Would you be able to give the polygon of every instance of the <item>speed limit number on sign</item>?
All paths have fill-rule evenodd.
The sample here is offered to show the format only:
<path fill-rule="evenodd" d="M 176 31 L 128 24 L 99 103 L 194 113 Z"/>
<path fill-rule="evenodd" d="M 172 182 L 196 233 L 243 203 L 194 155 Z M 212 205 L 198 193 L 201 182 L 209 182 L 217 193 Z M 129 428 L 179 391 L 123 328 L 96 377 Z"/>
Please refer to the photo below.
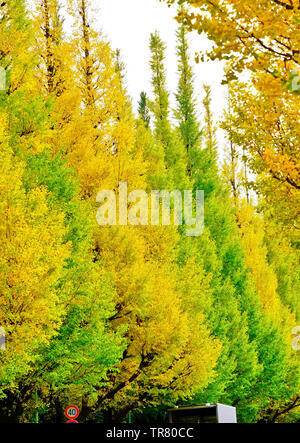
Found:
<path fill-rule="evenodd" d="M 75 420 L 79 415 L 79 408 L 77 406 L 71 405 L 65 409 L 65 416 L 70 420 Z"/>

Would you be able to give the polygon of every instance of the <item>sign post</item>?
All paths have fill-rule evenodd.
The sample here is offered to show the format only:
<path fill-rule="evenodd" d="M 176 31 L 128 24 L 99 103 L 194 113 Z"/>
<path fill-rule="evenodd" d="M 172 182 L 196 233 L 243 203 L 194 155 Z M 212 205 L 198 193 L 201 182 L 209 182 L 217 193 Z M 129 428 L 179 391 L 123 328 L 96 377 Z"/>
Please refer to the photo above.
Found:
<path fill-rule="evenodd" d="M 66 416 L 68 420 L 67 423 L 78 423 L 76 420 L 76 419 L 79 415 L 79 409 L 78 407 L 74 405 L 69 405 L 65 410 L 65 416 Z"/>

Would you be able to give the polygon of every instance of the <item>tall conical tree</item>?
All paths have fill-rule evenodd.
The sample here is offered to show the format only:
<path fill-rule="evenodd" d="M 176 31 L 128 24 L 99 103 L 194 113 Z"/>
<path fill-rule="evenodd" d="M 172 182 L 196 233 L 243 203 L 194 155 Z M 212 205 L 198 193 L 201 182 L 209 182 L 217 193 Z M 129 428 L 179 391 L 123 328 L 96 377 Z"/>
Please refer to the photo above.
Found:
<path fill-rule="evenodd" d="M 201 288 L 195 285 L 195 300 L 198 296 L 197 309 L 205 309 L 211 328 L 223 345 L 215 382 L 211 383 L 198 400 L 206 402 L 221 401 L 233 403 L 239 399 L 245 403 L 247 396 L 251 393 L 250 385 L 255 382 L 261 371 L 256 352 L 256 344 L 250 337 L 247 316 L 240 302 L 239 292 L 236 288 L 239 278 L 239 272 L 231 278 L 232 269 L 226 269 L 226 264 L 231 256 L 236 265 L 241 260 L 240 266 L 246 276 L 246 271 L 243 261 L 243 256 L 232 211 L 230 207 L 229 196 L 227 192 L 223 190 L 223 183 L 219 180 L 216 155 L 216 150 L 212 148 L 211 138 L 207 142 L 207 146 L 199 150 L 199 131 L 193 101 L 192 76 L 187 55 L 187 47 L 183 32 L 180 37 L 179 64 L 181 72 L 179 91 L 177 95 L 178 105 L 180 111 L 179 116 L 181 138 L 187 143 L 185 153 L 191 167 L 184 170 L 184 174 L 193 184 L 194 190 L 204 190 L 206 201 L 206 226 L 204 234 L 200 238 L 188 239 L 182 234 L 178 249 L 178 260 L 181 266 L 194 262 L 193 273 L 199 276 L 206 275 L 206 282 L 213 296 L 212 303 L 205 303 L 201 296 Z M 163 57 L 163 47 L 156 34 L 152 39 L 152 51 L 154 50 L 152 61 L 153 77 L 156 94 L 156 109 L 162 108 L 164 112 L 156 113 L 156 135 L 159 140 L 167 140 L 164 136 L 168 121 L 166 117 L 166 82 L 162 63 Z M 177 177 L 173 177 L 173 186 L 178 187 Z M 211 117 L 210 102 L 207 102 L 207 111 Z M 221 229 L 225 229 L 226 239 L 224 245 L 222 238 L 224 234 Z M 207 123 L 212 127 L 212 116 Z M 163 85 L 163 93 L 157 96 L 157 91 L 161 91 Z M 213 220 L 217 212 L 218 221 Z M 167 172 L 168 168 L 168 157 L 166 156 Z M 244 276 L 239 284 L 243 285 Z M 188 77 L 184 75 L 185 71 L 189 73 Z M 191 124 L 185 125 L 186 120 Z M 193 146 L 191 150 L 191 139 Z"/>
<path fill-rule="evenodd" d="M 27 20 L 23 2 L 7 2 L 5 11 L 10 23 L 0 23 L 1 44 L 6 45 L 6 33 L 14 29 L 16 33 L 15 42 L 11 41 L 7 57 L 9 74 L 8 91 L 1 92 L 0 103 L 2 130 L 0 143 L 4 150 L 1 165 L 7 186 L 12 186 L 11 191 L 2 184 L 0 192 L 11 194 L 11 201 L 7 202 L 11 213 L 7 220 L 7 228 L 13 237 L 5 239 L 1 234 L 1 247 L 7 251 L 2 254 L 3 277 L 10 286 L 6 289 L 2 281 L 4 298 L 1 315 L 1 322 L 4 326 L 3 315 L 10 319 L 12 325 L 6 324 L 12 345 L 11 351 L 3 355 L 10 366 L 3 365 L 0 383 L 9 399 L 1 404 L 2 413 L 12 421 L 30 420 L 33 406 L 31 402 L 34 392 L 42 393 L 41 401 L 54 407 L 66 398 L 71 392 L 79 397 L 91 393 L 91 384 L 106 377 L 107 370 L 112 368 L 119 360 L 123 347 L 119 333 L 106 330 L 106 321 L 114 314 L 113 289 L 108 276 L 104 275 L 101 264 L 95 263 L 92 248 L 92 230 L 95 217 L 88 205 L 79 199 L 78 181 L 64 159 L 55 154 L 61 150 L 54 143 L 64 132 L 56 127 L 52 112 L 60 99 L 61 71 L 56 68 L 51 74 L 52 91 L 48 88 L 49 72 L 46 68 L 37 74 L 33 40 L 35 25 Z M 47 16 L 43 13 L 41 17 L 50 24 L 55 22 L 56 8 L 50 8 Z M 38 55 L 46 60 L 47 48 L 47 44 L 41 46 Z M 17 296 L 15 306 L 9 303 L 10 291 Z M 0 212 L 7 212 L 6 202 Z M 7 267 L 9 261 L 15 262 L 14 266 Z M 22 82 L 18 79 L 22 71 Z"/>
<path fill-rule="evenodd" d="M 189 163 L 192 159 L 194 163 L 200 148 L 202 132 L 197 118 L 195 97 L 193 81 L 194 81 L 194 77 L 190 62 L 187 32 L 184 24 L 180 26 L 177 32 L 177 50 L 178 62 L 179 82 L 176 97 L 177 103 L 177 107 L 175 112 L 175 116 L 179 125 L 179 129 L 186 149 L 189 161 L 188 168 L 188 173 L 191 174 L 194 165 Z"/>
<path fill-rule="evenodd" d="M 236 223 L 236 210 L 231 202 L 226 185 L 219 177 L 216 152 L 212 147 L 210 131 L 206 131 L 208 139 L 207 146 L 202 152 L 202 164 L 195 179 L 195 185 L 199 189 L 204 189 L 206 197 L 206 225 L 216 245 L 219 270 L 220 274 L 214 271 L 213 285 L 215 297 L 215 304 L 212 314 L 213 323 L 217 336 L 221 338 L 224 344 L 224 352 L 220 360 L 220 365 L 216 382 L 211 385 L 208 391 L 201 396 L 201 400 L 217 399 L 237 405 L 241 420 L 246 421 L 257 420 L 258 415 L 262 410 L 282 396 L 284 398 L 289 395 L 286 388 L 293 378 L 292 374 L 294 370 L 291 365 L 289 371 L 289 355 L 286 338 L 276 323 L 271 321 L 269 315 L 264 308 L 264 303 L 258 291 L 255 287 L 255 277 L 251 276 L 247 268 L 247 259 Z M 242 326 L 236 336 L 231 334 L 238 326 L 236 321 L 240 321 Z M 224 392 L 220 391 L 220 386 L 224 386 Z M 208 108 L 208 115 L 212 114 Z"/>
<path fill-rule="evenodd" d="M 207 145 L 211 153 L 212 151 L 216 149 L 216 132 L 213 121 L 213 117 L 211 109 L 211 104 L 212 100 L 211 95 L 211 87 L 208 85 L 204 85 L 205 97 L 203 101 L 204 109 L 205 107 L 205 126 Z"/>
<path fill-rule="evenodd" d="M 2 202 L 1 209 L 2 217 L 5 221 L 1 238 L 2 259 L 1 268 L 1 323 L 6 326 L 11 346 L 1 358 L 12 365 L 8 371 L 6 365 L 1 363 L 2 372 L 0 377 L 1 391 L 8 395 L 8 408 L 13 405 L 21 405 L 15 399 L 23 394 L 17 391 L 19 377 L 26 377 L 33 367 L 40 354 L 40 349 L 56 334 L 64 316 L 66 295 L 63 290 L 58 298 L 58 286 L 64 274 L 64 267 L 70 255 L 70 246 L 66 238 L 68 229 L 63 208 L 54 207 L 46 187 L 34 183 L 28 189 L 24 178 L 28 164 L 28 157 L 36 155 L 44 149 L 40 135 L 46 127 L 45 118 L 47 105 L 35 86 L 35 60 L 33 52 L 33 29 L 26 13 L 24 1 L 14 0 L 2 3 L 3 13 L 0 23 L 0 63 L 7 69 L 7 89 L 0 93 L 1 137 L 1 170 L 3 174 L 1 186 Z M 19 417 L 10 410 L 8 416 L 17 421 Z"/>
<path fill-rule="evenodd" d="M 70 257 L 70 247 L 65 240 L 66 230 L 64 223 L 64 213 L 51 207 L 48 199 L 47 190 L 40 187 L 34 187 L 28 192 L 22 182 L 25 166 L 15 154 L 10 146 L 9 120 L 7 115 L 0 109 L 1 127 L 0 137 L 1 153 L 1 177 L 0 186 L 1 200 L 0 213 L 3 221 L 0 234 L 1 264 L 1 271 L 0 324 L 6 329 L 7 337 L 7 351 L 0 354 L 0 397 L 11 388 L 15 388 L 19 377 L 26 376 L 35 363 L 41 346 L 48 343 L 51 338 L 55 335 L 64 315 L 64 302 L 65 294 L 59 295 L 57 286 L 64 273 L 65 260 Z"/>
<path fill-rule="evenodd" d="M 149 128 L 150 121 L 151 119 L 148 106 L 147 99 L 147 94 L 144 92 L 142 92 L 140 96 L 140 99 L 138 108 L 138 112 L 141 119 L 142 120 L 143 120 L 147 128 L 148 126 Z"/>
<path fill-rule="evenodd" d="M 155 133 L 158 142 L 162 144 L 165 154 L 165 163 L 168 170 L 171 181 L 182 189 L 189 189 L 189 185 L 186 173 L 187 168 L 185 150 L 179 131 L 172 128 L 170 121 L 170 112 L 169 95 L 167 89 L 166 73 L 164 64 L 165 60 L 165 45 L 162 41 L 157 31 L 150 37 L 150 44 L 151 56 L 150 65 L 152 73 L 152 82 L 154 98 L 151 108 L 154 115 Z"/>
<path fill-rule="evenodd" d="M 219 348 L 209 336 L 209 332 L 199 313 L 196 327 L 191 328 L 193 312 L 182 301 L 182 291 L 178 281 L 182 273 L 173 264 L 172 256 L 177 242 L 176 229 L 163 228 L 101 227 L 94 228 L 94 263 L 101 265 L 105 274 L 112 276 L 116 313 L 110 317 L 110 330 L 123 333 L 125 348 L 119 365 L 109 373 L 105 385 L 101 376 L 92 386 L 94 393 L 88 393 L 84 415 L 99 408 L 110 412 L 110 419 L 122 419 L 129 411 L 142 405 L 180 398 L 195 389 L 195 385 L 204 386 L 211 376 Z M 126 182 L 129 190 L 146 189 L 147 173 L 150 168 L 143 160 L 143 152 L 137 152 L 135 144 L 136 129 L 130 106 L 110 47 L 89 24 L 87 2 L 74 2 L 73 14 L 79 13 L 77 41 L 78 54 L 76 58 L 80 74 L 77 80 L 83 104 L 74 122 L 70 122 L 69 147 L 66 157 L 75 170 L 80 181 L 81 194 L 95 216 L 96 210 L 93 200 L 101 189 L 119 190 L 119 182 Z M 203 361 L 199 372 L 199 359 Z"/>

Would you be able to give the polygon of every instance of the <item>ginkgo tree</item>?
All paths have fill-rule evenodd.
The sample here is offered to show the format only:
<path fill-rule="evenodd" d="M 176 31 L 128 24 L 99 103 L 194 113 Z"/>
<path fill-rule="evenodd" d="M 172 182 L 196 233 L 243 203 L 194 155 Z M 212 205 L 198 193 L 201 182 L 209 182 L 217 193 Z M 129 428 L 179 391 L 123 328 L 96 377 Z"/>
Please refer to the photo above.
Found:
<path fill-rule="evenodd" d="M 95 264 L 92 246 L 92 232 L 94 221 L 90 209 L 79 197 L 78 180 L 63 158 L 58 155 L 60 149 L 53 149 L 52 141 L 57 137 L 57 129 L 53 117 L 53 95 L 60 97 L 60 89 L 53 84 L 53 90 L 49 91 L 40 80 L 42 75 L 35 67 L 36 58 L 33 49 L 34 24 L 27 18 L 23 1 L 5 3 L 6 20 L 0 23 L 2 64 L 7 63 L 8 90 L 1 92 L 1 217 L 3 221 L 1 235 L 1 322 L 7 333 L 7 351 L 1 355 L 1 402 L 2 418 L 13 422 L 31 420 L 34 407 L 31 402 L 35 395 L 41 398 L 42 404 L 60 405 L 62 410 L 64 400 L 77 387 L 76 392 L 80 397 L 91 392 L 91 385 L 93 381 L 105 378 L 107 370 L 112 368 L 119 360 L 123 349 L 122 337 L 118 333 L 107 330 L 106 321 L 114 314 L 113 287 L 108 276 L 103 274 L 102 264 Z M 4 52 L 5 35 L 16 27 L 16 38 Z M 91 374 L 92 379 L 86 378 L 85 374 Z M 45 70 L 45 80 L 49 73 Z M 96 366 L 97 370 L 91 371 Z"/>
<path fill-rule="evenodd" d="M 126 85 L 120 51 L 113 51 L 101 33 L 95 30 L 91 0 L 67 0 L 67 11 L 72 17 L 72 32 L 67 37 L 58 0 L 36 0 L 26 7 L 23 0 L 7 0 L 0 5 L 0 66 L 5 70 L 6 88 L 0 91 L 0 327 L 6 328 L 7 349 L 0 353 L 0 422 L 30 422 L 38 416 L 41 422 L 63 422 L 64 407 L 72 403 L 79 404 L 81 422 L 125 421 L 129 412 L 144 414 L 145 409 L 155 409 L 155 414 L 183 401 L 222 402 L 237 406 L 239 419 L 245 422 L 284 420 L 287 411 L 297 411 L 299 395 L 299 356 L 291 348 L 291 329 L 299 321 L 299 260 L 295 249 L 297 224 L 291 220 L 297 216 L 298 166 L 296 158 L 298 133 L 292 122 L 296 115 L 298 95 L 293 94 L 289 83 L 281 86 L 282 76 L 297 62 L 297 49 L 292 60 L 280 62 L 280 55 L 266 49 L 271 67 L 278 63 L 278 72 L 261 70 L 250 44 L 262 46 L 254 38 L 248 38 L 249 49 L 240 58 L 230 58 L 231 72 L 244 66 L 253 70 L 250 85 L 235 84 L 227 70 L 231 90 L 231 111 L 224 123 L 230 137 L 232 162 L 220 177 L 210 86 L 205 86 L 204 129 L 198 121 L 187 31 L 198 22 L 216 39 L 220 9 L 211 8 L 213 2 L 196 2 L 194 6 L 206 4 L 208 14 L 193 20 L 186 10 L 179 12 L 183 22 L 176 35 L 179 79 L 174 113 L 168 91 L 164 43 L 155 31 L 150 39 L 152 91 L 142 93 L 137 116 L 134 116 Z M 167 189 L 205 190 L 205 229 L 201 237 L 187 237 L 182 226 L 98 226 L 96 220 L 98 192 L 106 189 L 117 193 L 125 182 L 129 191 Z M 234 176 L 239 168 L 237 150 L 243 151 L 243 169 L 251 168 L 258 176 L 255 189 L 260 192 L 260 214 L 248 202 L 243 203 L 239 188 L 251 186 L 242 175 Z M 223 2 L 230 6 L 230 18 L 245 16 L 247 19 L 260 9 L 255 4 L 250 11 L 241 2 Z M 232 22 L 226 18 L 218 41 L 241 43 L 238 37 L 235 40 Z M 239 50 L 229 55 L 220 44 L 210 56 L 239 57 Z M 289 14 L 296 19 L 298 13 L 287 7 L 282 26 L 286 34 Z M 273 12 L 260 5 L 266 26 Z M 234 188 L 234 199 L 231 199 L 227 180 Z M 292 52 L 296 42 L 289 36 Z M 135 209 L 125 204 L 125 213 Z"/>
<path fill-rule="evenodd" d="M 179 9 L 178 20 L 186 22 L 189 29 L 204 33 L 214 43 L 212 49 L 205 54 L 212 60 L 226 60 L 228 65 L 226 80 L 231 86 L 233 91 L 232 118 L 227 121 L 226 126 L 235 136 L 234 142 L 243 147 L 248 157 L 248 163 L 253 172 L 259 176 L 254 188 L 263 196 L 263 207 L 268 208 L 281 224 L 282 229 L 286 229 L 286 235 L 295 241 L 298 236 L 299 202 L 299 126 L 297 122 L 299 110 L 298 81 L 298 74 L 300 67 L 299 29 L 300 17 L 299 7 L 297 1 L 287 1 L 267 0 L 254 4 L 248 1 L 181 1 L 168 3 L 184 4 L 187 9 Z M 249 82 L 245 85 L 238 80 L 239 74 L 247 70 L 250 76 Z M 202 52 L 202 60 L 206 59 Z M 255 130 L 252 129 L 255 121 Z"/>
<path fill-rule="evenodd" d="M 255 190 L 261 195 L 263 207 L 272 214 L 292 241 L 296 241 L 298 233 L 300 199 L 299 186 L 299 144 L 300 136 L 297 121 L 299 110 L 299 99 L 283 88 L 279 88 L 276 80 L 272 78 L 267 78 L 265 73 L 257 76 L 254 83 L 256 90 L 252 92 L 250 84 L 242 84 L 238 81 L 230 86 L 231 100 L 231 110 L 227 113 L 224 127 L 230 136 L 233 143 L 242 147 L 248 155 L 246 161 L 249 168 L 258 175 L 255 185 Z M 252 129 L 255 123 L 255 130 Z"/>
<path fill-rule="evenodd" d="M 41 344 L 48 344 L 52 336 L 56 334 L 57 325 L 61 322 L 64 311 L 64 303 L 59 296 L 56 285 L 63 273 L 64 261 L 70 256 L 70 246 L 64 240 L 65 233 L 64 214 L 49 208 L 47 204 L 47 190 L 42 188 L 35 188 L 27 194 L 22 181 L 22 175 L 24 171 L 24 164 L 14 157 L 8 143 L 7 120 L 5 114 L 1 113 L 1 183 L 0 187 L 1 201 L 1 272 L 0 323 L 6 330 L 8 345 L 7 352 L 1 353 L 0 386 L 1 393 L 15 382 L 16 377 L 25 375 L 36 358 L 36 352 Z"/>
<path fill-rule="evenodd" d="M 90 360 L 83 359 L 84 346 L 72 351 L 67 359 L 65 353 L 59 357 L 65 346 L 73 348 L 73 341 L 63 333 L 71 328 L 73 320 L 72 310 L 68 315 L 68 321 L 60 330 L 60 341 L 53 340 L 49 355 L 56 355 L 56 364 L 46 363 L 48 370 L 44 377 L 39 376 L 36 380 L 45 380 L 45 387 L 52 380 L 57 391 L 53 394 L 58 404 L 72 393 L 74 399 L 82 397 L 82 416 L 88 417 L 100 408 L 114 420 L 123 419 L 129 411 L 147 404 L 155 404 L 187 397 L 195 388 L 206 384 L 212 375 L 219 351 L 219 345 L 209 334 L 202 307 L 195 312 L 183 297 L 182 279 L 185 273 L 173 263 L 173 255 L 179 238 L 172 228 L 148 228 L 137 230 L 130 227 L 104 227 L 94 226 L 92 249 L 94 267 L 103 286 L 102 274 L 110 276 L 111 293 L 115 304 L 115 313 L 111 313 L 108 324 L 109 330 L 116 334 L 122 333 L 124 350 L 118 365 L 106 374 L 93 370 L 86 379 Z M 70 10 L 75 19 L 74 48 L 76 53 L 74 66 L 78 74 L 70 88 L 77 100 L 63 104 L 57 115 L 53 113 L 54 127 L 46 136 L 52 154 L 60 153 L 75 171 L 79 182 L 81 196 L 86 203 L 86 209 L 92 218 L 96 213 L 95 197 L 101 189 L 117 190 L 120 182 L 126 182 L 129 189 L 147 189 L 148 174 L 156 168 L 155 158 L 146 151 L 146 144 L 136 146 L 136 137 L 149 135 L 146 127 L 144 132 L 137 131 L 129 102 L 123 87 L 119 61 L 115 58 L 109 46 L 93 28 L 90 21 L 90 6 L 87 1 L 70 2 Z M 70 381 L 69 363 L 77 359 L 74 370 L 77 389 Z M 85 327 L 79 337 L 90 347 L 91 343 L 87 339 L 89 330 Z M 48 70 L 39 73 L 46 83 Z M 62 94 L 68 96 L 68 81 Z M 79 267 L 73 266 L 73 272 L 81 272 Z M 63 119 L 67 111 L 71 118 Z M 44 90 L 50 99 L 52 94 Z M 105 317 L 110 312 L 107 307 Z M 47 51 L 46 41 L 43 49 Z M 98 340 L 104 340 L 100 334 Z"/>
<path fill-rule="evenodd" d="M 276 77 L 288 80 L 290 71 L 294 68 L 298 70 L 300 66 L 299 29 L 300 15 L 298 2 L 294 0 L 266 0 L 254 4 L 249 0 L 166 0 L 170 3 L 177 3 L 192 7 L 191 9 L 179 10 L 178 19 L 187 21 L 188 27 L 207 34 L 208 38 L 214 42 L 213 48 L 208 51 L 208 56 L 213 59 L 228 59 L 232 64 L 233 72 L 240 72 L 245 68 L 254 71 L 267 72 Z"/>

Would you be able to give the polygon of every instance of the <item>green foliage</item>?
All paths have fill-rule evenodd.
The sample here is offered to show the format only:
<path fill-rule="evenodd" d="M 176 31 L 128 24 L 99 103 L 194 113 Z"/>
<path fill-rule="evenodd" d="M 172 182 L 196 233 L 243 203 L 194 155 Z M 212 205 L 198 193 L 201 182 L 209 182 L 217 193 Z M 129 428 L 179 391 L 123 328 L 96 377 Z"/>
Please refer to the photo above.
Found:
<path fill-rule="evenodd" d="M 143 91 L 139 104 L 139 118 L 135 121 L 123 80 L 123 64 L 89 22 L 90 2 L 73 0 L 68 5 L 77 22 L 71 45 L 64 38 L 57 0 L 38 0 L 33 20 L 29 18 L 23 0 L 9 0 L 0 5 L 0 63 L 7 71 L 8 88 L 0 93 L 0 325 L 6 328 L 9 347 L 0 356 L 0 422 L 31 422 L 38 409 L 42 422 L 60 422 L 65 404 L 78 403 L 82 410 L 81 421 L 124 420 L 132 410 L 137 421 L 165 418 L 165 408 L 183 402 L 220 402 L 236 406 L 241 422 L 287 420 L 286 413 L 292 410 L 296 421 L 299 389 L 299 359 L 291 347 L 291 330 L 300 317 L 299 294 L 299 264 L 297 254 L 268 212 L 260 216 L 237 195 L 232 200 L 229 189 L 218 168 L 217 146 L 209 86 L 205 86 L 205 118 L 203 130 L 198 120 L 193 77 L 189 54 L 186 19 L 177 31 L 177 50 L 179 79 L 173 123 L 165 69 L 165 45 L 157 32 L 151 35 L 152 101 Z M 100 189 L 117 189 L 121 180 L 131 189 L 203 190 L 205 194 L 205 230 L 201 237 L 186 237 L 184 227 L 99 227 L 96 223 L 95 196 Z M 281 171 L 292 169 L 285 162 Z M 297 77 L 292 72 L 291 83 Z"/>
<path fill-rule="evenodd" d="M 193 82 L 194 76 L 189 61 L 187 33 L 185 26 L 183 24 L 177 32 L 177 53 L 179 61 L 178 66 L 178 71 L 180 75 L 178 89 L 176 96 L 177 104 L 177 108 L 175 112 L 175 117 L 178 123 L 181 136 L 187 152 L 188 164 L 188 171 L 189 175 L 195 170 L 201 144 L 202 132 L 200 129 L 200 125 L 197 119 L 195 96 L 193 86 Z"/>
<path fill-rule="evenodd" d="M 147 128 L 148 126 L 149 128 L 150 121 L 151 119 L 148 106 L 147 100 L 147 96 L 145 92 L 142 92 L 140 98 L 139 104 L 138 111 L 140 117 L 144 122 Z"/>
<path fill-rule="evenodd" d="M 169 95 L 167 90 L 165 68 L 164 64 L 165 58 L 165 45 L 162 41 L 157 31 L 156 33 L 151 35 L 150 43 L 151 57 L 150 65 L 152 73 L 152 82 L 154 98 L 150 107 L 154 116 L 155 134 L 157 142 L 161 144 L 164 150 L 165 164 L 174 189 L 181 189 L 179 190 L 189 189 L 189 182 L 186 173 L 187 165 L 186 154 L 180 132 L 176 129 L 172 128 L 169 117 L 170 113 L 169 99 Z"/>

